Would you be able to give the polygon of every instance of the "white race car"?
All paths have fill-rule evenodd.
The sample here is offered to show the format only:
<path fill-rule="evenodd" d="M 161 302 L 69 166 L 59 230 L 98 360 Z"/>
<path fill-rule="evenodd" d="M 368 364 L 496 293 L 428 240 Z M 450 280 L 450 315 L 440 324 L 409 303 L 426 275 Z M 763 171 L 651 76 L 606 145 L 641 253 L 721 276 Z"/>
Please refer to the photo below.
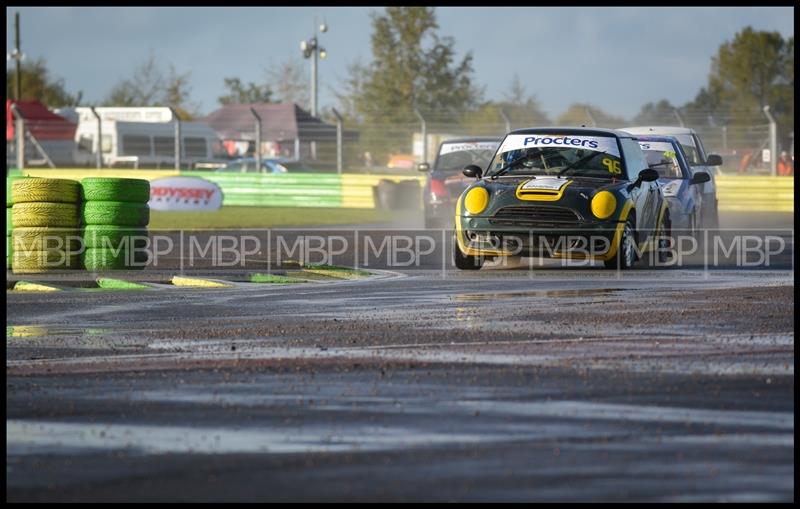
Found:
<path fill-rule="evenodd" d="M 722 157 L 716 154 L 707 154 L 702 142 L 694 129 L 682 127 L 664 126 L 638 126 L 619 129 L 635 135 L 661 135 L 674 136 L 681 145 L 693 175 L 698 172 L 706 172 L 712 179 L 701 186 L 703 195 L 701 215 L 703 219 L 702 227 L 709 228 L 717 228 L 719 224 L 718 217 L 718 204 L 715 181 L 716 167 L 722 166 Z"/>

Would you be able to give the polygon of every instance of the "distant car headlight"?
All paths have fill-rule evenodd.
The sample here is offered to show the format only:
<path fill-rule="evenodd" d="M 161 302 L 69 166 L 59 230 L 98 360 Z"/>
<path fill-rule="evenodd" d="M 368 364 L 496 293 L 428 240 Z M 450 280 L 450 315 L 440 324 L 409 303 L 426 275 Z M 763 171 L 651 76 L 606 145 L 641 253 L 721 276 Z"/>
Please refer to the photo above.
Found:
<path fill-rule="evenodd" d="M 475 215 L 480 213 L 485 210 L 488 205 L 489 199 L 489 193 L 484 187 L 475 187 L 468 192 L 464 200 L 464 205 L 466 209 L 470 214 Z"/>
<path fill-rule="evenodd" d="M 591 212 L 599 219 L 605 219 L 611 216 L 616 209 L 617 204 L 616 199 L 612 193 L 608 191 L 601 191 L 592 198 L 591 205 Z"/>

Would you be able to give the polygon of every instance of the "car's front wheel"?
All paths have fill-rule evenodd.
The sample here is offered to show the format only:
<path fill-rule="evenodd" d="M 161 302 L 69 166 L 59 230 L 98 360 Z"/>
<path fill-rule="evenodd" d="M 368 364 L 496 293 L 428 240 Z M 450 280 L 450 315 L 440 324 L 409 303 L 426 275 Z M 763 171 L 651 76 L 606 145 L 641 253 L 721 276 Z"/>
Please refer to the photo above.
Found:
<path fill-rule="evenodd" d="M 710 195 L 707 199 L 703 200 L 703 211 L 702 215 L 704 224 L 703 223 L 702 228 L 714 230 L 719 227 L 718 206 L 718 200 L 713 198 L 713 202 Z"/>
<path fill-rule="evenodd" d="M 658 261 L 661 263 L 667 263 L 671 257 L 671 252 L 672 224 L 668 210 L 664 216 L 657 241 L 658 251 Z"/>
<path fill-rule="evenodd" d="M 635 240 L 633 228 L 631 221 L 627 220 L 623 228 L 614 256 L 604 262 L 605 267 L 609 269 L 618 269 L 623 270 L 630 269 L 635 262 Z"/>
<path fill-rule="evenodd" d="M 461 250 L 456 238 L 453 236 L 454 246 L 453 250 L 454 256 L 454 263 L 457 268 L 461 270 L 479 270 L 482 266 L 484 261 L 483 257 L 464 254 Z"/>

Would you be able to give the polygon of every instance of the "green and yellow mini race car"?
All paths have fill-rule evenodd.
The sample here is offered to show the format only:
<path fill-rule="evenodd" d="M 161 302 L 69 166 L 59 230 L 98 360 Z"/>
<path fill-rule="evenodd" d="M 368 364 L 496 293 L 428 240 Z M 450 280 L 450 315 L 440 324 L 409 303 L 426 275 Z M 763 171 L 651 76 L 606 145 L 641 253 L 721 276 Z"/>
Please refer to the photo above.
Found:
<path fill-rule="evenodd" d="M 657 183 L 659 172 L 650 168 L 638 142 L 629 134 L 621 131 L 595 128 L 532 128 L 513 131 L 506 135 L 486 170 L 474 165 L 465 167 L 463 174 L 478 179 L 461 194 L 456 205 L 454 263 L 459 269 L 480 270 L 485 260 L 500 256 L 522 256 L 602 260 L 607 268 L 629 269 L 644 253 L 655 250 L 660 262 L 668 258 L 671 226 L 667 203 Z"/>

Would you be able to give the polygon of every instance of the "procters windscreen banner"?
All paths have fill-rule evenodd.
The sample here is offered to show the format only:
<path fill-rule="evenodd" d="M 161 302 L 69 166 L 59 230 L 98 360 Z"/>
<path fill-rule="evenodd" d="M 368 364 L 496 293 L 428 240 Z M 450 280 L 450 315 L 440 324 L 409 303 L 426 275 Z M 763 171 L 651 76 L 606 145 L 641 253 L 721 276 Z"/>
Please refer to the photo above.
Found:
<path fill-rule="evenodd" d="M 536 147 L 543 148 L 553 147 L 558 148 L 564 148 L 587 149 L 602 152 L 619 157 L 620 154 L 616 138 L 610 137 L 575 135 L 568 135 L 558 134 L 556 135 L 523 134 L 519 135 L 508 135 L 504 140 L 498 153 L 502 153 L 513 150 Z"/>
<path fill-rule="evenodd" d="M 149 207 L 153 210 L 166 211 L 208 211 L 221 209 L 223 201 L 223 194 L 221 189 L 216 183 L 197 177 L 173 176 L 151 180 Z"/>

